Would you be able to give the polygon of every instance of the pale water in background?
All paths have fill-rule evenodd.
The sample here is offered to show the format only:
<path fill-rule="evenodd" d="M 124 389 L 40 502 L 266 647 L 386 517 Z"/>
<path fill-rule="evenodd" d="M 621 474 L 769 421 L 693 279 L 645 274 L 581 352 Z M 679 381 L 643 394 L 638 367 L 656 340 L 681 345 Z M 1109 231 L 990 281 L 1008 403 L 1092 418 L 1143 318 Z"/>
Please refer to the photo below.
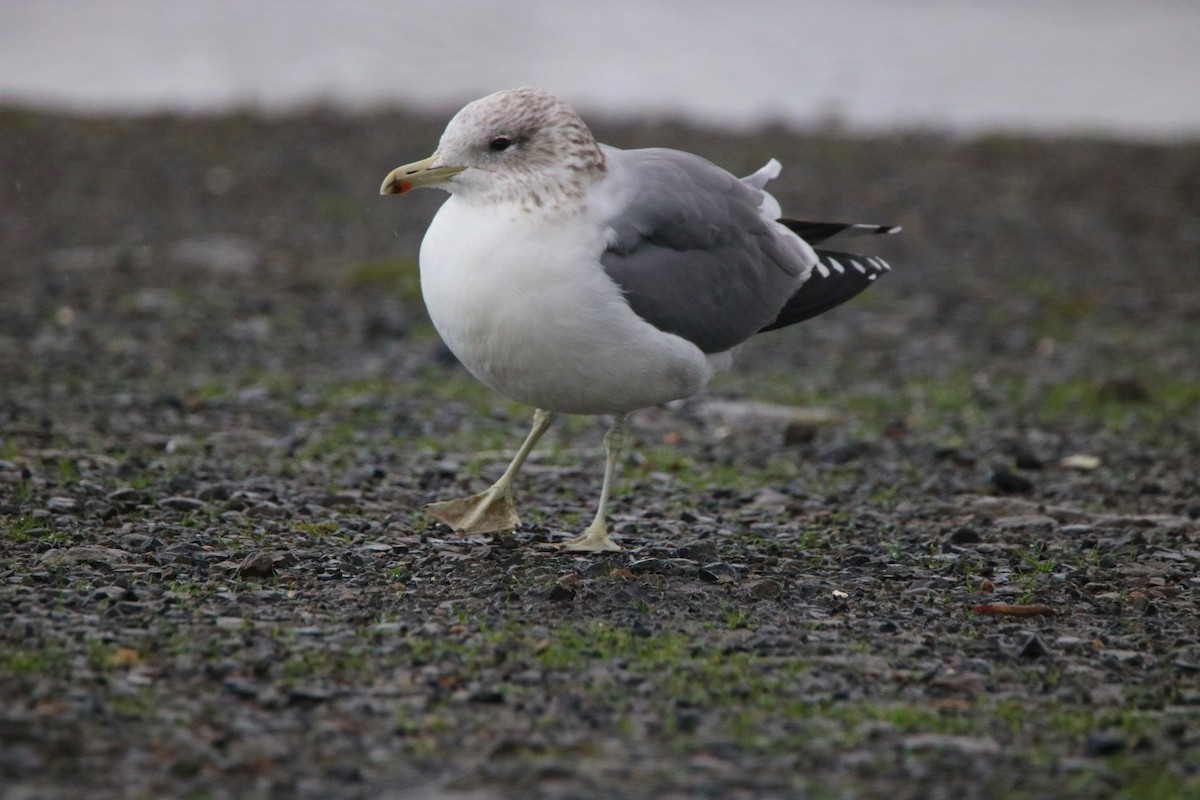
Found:
<path fill-rule="evenodd" d="M 403 102 L 447 114 L 470 98 L 522 83 L 548 88 L 589 113 L 613 116 L 676 115 L 719 126 L 746 127 L 772 120 L 803 126 L 834 121 L 858 129 L 921 127 L 957 131 L 999 128 L 1048 132 L 1091 131 L 1132 137 L 1200 136 L 1200 0 L 752 0 L 736 3 L 624 0 L 588 4 L 545 0 L 347 0 L 0 0 L 0 100 L 84 109 L 211 110 L 246 104 L 272 109 L 326 101 L 352 108 Z"/>

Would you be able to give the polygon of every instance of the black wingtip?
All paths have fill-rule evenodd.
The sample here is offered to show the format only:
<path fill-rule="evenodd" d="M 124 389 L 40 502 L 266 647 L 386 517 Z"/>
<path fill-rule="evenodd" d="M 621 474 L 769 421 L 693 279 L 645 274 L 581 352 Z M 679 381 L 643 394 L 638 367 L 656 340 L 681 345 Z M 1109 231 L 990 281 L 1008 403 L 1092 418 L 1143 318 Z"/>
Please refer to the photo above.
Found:
<path fill-rule="evenodd" d="M 879 256 L 867 256 L 817 249 L 818 261 L 809 277 L 788 301 L 771 324 L 763 328 L 760 332 L 770 331 L 809 319 L 846 302 L 870 286 L 881 276 L 891 271 L 890 265 Z"/>
<path fill-rule="evenodd" d="M 820 244 L 836 239 L 883 234 L 899 233 L 902 227 L 889 225 L 832 223 L 788 219 L 784 218 L 778 221 L 812 245 Z"/>

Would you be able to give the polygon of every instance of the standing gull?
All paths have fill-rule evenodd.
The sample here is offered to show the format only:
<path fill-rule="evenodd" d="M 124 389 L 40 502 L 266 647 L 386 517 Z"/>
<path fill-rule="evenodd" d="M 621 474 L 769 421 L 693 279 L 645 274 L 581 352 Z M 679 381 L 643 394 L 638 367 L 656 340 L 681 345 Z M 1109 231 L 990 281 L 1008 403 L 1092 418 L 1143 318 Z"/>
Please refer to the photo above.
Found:
<path fill-rule="evenodd" d="M 697 394 L 731 359 L 731 351 L 756 333 L 794 324 L 846 302 L 890 268 L 881 259 L 814 249 L 813 245 L 839 237 L 897 231 L 887 226 L 805 222 L 783 219 L 779 204 L 763 187 L 781 171 L 776 160 L 742 180 L 698 156 L 669 149 L 622 150 L 597 143 L 587 126 L 571 108 L 543 90 L 520 88 L 502 91 L 468 104 L 451 119 L 432 157 L 393 170 L 383 181 L 380 194 L 401 194 L 418 187 L 439 186 L 451 195 L 434 217 L 420 248 L 421 287 L 430 317 L 447 346 L 476 378 L 503 395 L 536 408 L 532 429 L 500 480 L 479 495 L 426 505 L 428 512 L 458 532 L 481 533 L 513 529 L 520 524 L 513 502 L 513 480 L 556 413 L 615 415 L 605 439 L 606 467 L 596 516 L 583 534 L 560 545 L 571 551 L 620 551 L 607 532 L 606 509 L 630 411 Z"/>

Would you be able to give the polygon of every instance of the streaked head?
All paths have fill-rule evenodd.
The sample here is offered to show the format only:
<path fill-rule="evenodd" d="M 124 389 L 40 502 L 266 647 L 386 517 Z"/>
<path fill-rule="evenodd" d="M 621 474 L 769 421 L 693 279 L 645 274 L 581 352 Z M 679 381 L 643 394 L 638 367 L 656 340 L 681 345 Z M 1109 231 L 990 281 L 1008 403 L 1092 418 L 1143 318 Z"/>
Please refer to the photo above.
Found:
<path fill-rule="evenodd" d="M 468 104 L 451 119 L 433 156 L 393 170 L 382 183 L 381 194 L 401 193 L 424 186 L 438 186 L 469 202 L 515 202 L 538 207 L 561 198 L 582 197 L 590 184 L 604 175 L 606 159 L 587 126 L 572 108 L 541 89 L 520 88 L 498 92 Z"/>

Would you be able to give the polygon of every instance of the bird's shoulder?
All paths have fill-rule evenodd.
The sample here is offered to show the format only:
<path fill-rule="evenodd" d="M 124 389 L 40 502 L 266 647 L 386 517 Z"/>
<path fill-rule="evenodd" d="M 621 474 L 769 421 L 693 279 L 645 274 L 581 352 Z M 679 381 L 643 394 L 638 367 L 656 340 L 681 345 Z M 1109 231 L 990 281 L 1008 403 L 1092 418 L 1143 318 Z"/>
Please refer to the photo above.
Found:
<path fill-rule="evenodd" d="M 594 219 L 605 229 L 605 238 L 610 251 L 627 252 L 645 246 L 650 239 L 656 244 L 685 250 L 711 245 L 713 237 L 739 232 L 758 232 L 765 222 L 759 210 L 764 194 L 702 156 L 668 148 L 648 148 L 624 150 L 602 145 L 606 158 L 607 169 L 604 179 L 597 183 L 587 200 Z"/>

